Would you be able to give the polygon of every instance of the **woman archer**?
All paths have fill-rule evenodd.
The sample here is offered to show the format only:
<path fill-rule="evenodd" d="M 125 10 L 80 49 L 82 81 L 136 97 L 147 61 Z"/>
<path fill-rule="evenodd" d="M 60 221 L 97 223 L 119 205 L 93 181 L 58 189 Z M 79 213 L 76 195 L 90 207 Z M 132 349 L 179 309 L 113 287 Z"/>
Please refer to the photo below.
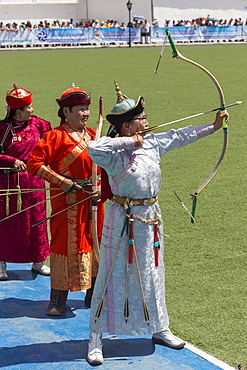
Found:
<path fill-rule="evenodd" d="M 216 131 L 221 128 L 223 119 L 230 120 L 227 112 L 222 114 L 218 112 L 214 123 L 196 127 L 192 126 L 157 134 L 150 133 L 144 136 L 137 133 L 148 127 L 148 122 L 144 110 L 144 99 L 140 96 L 136 101 L 125 96 L 116 84 L 117 102 L 110 113 L 106 117 L 111 125 L 107 136 L 88 143 L 87 149 L 92 160 L 106 171 L 113 196 L 106 209 L 100 252 L 100 265 L 93 296 L 90 317 L 90 336 L 88 348 L 87 361 L 93 365 L 103 364 L 102 341 L 102 333 L 107 332 L 112 335 L 142 335 L 151 334 L 154 342 L 176 349 L 184 348 L 185 342 L 173 335 L 169 328 L 169 320 L 166 307 L 165 296 L 165 270 L 163 260 L 164 252 L 163 225 L 158 200 L 158 196 L 161 186 L 161 176 L 160 163 L 161 157 L 169 151 L 189 144 Z"/>

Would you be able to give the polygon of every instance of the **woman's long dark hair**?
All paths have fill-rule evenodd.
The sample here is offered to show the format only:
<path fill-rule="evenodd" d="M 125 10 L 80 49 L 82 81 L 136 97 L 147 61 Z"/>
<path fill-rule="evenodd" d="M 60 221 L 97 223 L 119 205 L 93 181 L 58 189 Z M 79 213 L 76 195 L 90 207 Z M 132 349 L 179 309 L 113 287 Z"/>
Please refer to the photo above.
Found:
<path fill-rule="evenodd" d="M 2 120 L 0 120 L 0 125 L 4 123 L 8 123 L 6 131 L 7 132 L 10 121 L 11 122 L 13 118 L 16 113 L 17 109 L 23 110 L 24 108 L 25 107 L 20 107 L 22 108 L 9 109 L 7 113 L 5 118 Z M 5 140 L 3 140 L 0 145 L 0 154 L 4 154 L 5 153 L 4 151 L 4 147 L 3 145 Z"/>
<path fill-rule="evenodd" d="M 19 109 L 23 111 L 25 107 L 20 107 L 22 108 L 16 108 L 8 110 L 8 111 L 4 119 L 2 120 L 0 120 L 0 124 L 3 123 L 5 123 L 10 122 L 15 115 L 17 110 Z"/>

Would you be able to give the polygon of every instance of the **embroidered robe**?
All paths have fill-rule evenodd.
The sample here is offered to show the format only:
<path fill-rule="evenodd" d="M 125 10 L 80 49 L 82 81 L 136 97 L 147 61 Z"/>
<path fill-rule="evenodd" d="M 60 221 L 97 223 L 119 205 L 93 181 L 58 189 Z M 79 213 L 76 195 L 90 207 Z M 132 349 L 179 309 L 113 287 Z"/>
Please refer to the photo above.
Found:
<path fill-rule="evenodd" d="M 68 209 L 66 208 L 81 201 L 90 195 L 86 192 L 78 190 L 74 193 L 65 194 L 62 189 L 56 190 L 54 188 L 59 188 L 65 177 L 70 178 L 80 183 L 84 183 L 86 179 L 90 179 L 92 175 L 92 161 L 86 150 L 87 142 L 93 139 L 96 132 L 87 126 L 87 134 L 84 141 L 80 136 L 65 123 L 45 134 L 34 150 L 28 163 L 28 170 L 32 175 L 36 175 L 49 182 L 51 191 L 51 203 L 52 211 L 51 216 L 63 210 L 66 210 L 55 216 L 50 219 L 51 241 L 51 287 L 55 289 L 76 291 L 91 288 L 91 277 L 97 274 L 98 267 L 93 250 L 92 227 L 92 216 L 91 214 L 92 204 L 91 200 L 87 200 Z M 103 202 L 98 202 L 98 237 L 101 238 L 101 231 L 103 223 Z M 92 190 L 90 186 L 85 188 L 86 191 Z"/>

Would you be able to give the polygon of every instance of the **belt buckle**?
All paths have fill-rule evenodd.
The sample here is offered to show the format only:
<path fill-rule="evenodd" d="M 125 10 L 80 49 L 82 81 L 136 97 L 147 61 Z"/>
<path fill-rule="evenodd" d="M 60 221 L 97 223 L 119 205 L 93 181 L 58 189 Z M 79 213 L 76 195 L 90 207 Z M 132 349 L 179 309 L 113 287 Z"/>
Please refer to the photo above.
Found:
<path fill-rule="evenodd" d="M 152 199 L 148 199 L 144 200 L 143 204 L 147 206 L 150 205 L 154 204 L 156 200 L 154 199 L 156 198 L 150 198 Z"/>
<path fill-rule="evenodd" d="M 125 210 L 130 209 L 134 204 L 132 200 L 127 197 L 125 200 L 124 205 L 123 206 Z"/>
<path fill-rule="evenodd" d="M 138 206 L 140 203 L 140 202 L 136 200 L 132 200 L 134 206 Z"/>

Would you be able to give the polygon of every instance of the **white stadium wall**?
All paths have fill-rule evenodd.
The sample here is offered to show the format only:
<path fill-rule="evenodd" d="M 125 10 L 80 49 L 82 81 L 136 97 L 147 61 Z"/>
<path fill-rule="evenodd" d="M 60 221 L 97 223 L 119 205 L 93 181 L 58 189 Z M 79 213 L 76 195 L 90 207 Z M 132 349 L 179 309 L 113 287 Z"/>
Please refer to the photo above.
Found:
<path fill-rule="evenodd" d="M 240 17 L 245 20 L 247 17 L 247 0 L 185 0 L 154 0 L 154 18 L 158 19 L 160 27 L 163 27 L 165 20 L 175 21 L 182 20 L 188 20 L 195 19 L 199 17 L 205 17 L 205 18 L 209 15 L 213 18 L 225 19 L 238 18 Z"/>
<path fill-rule="evenodd" d="M 79 0 L 79 6 L 78 15 L 80 19 L 86 18 L 91 19 L 98 19 L 100 22 L 108 19 L 112 20 L 116 20 L 120 23 L 123 22 L 127 24 L 129 20 L 129 12 L 126 5 L 127 1 L 128 0 Z M 150 0 L 132 0 L 132 6 L 131 15 L 143 15 L 146 19 L 151 20 L 151 4 Z M 87 8 L 88 14 L 84 15 L 81 11 L 83 3 L 87 3 Z"/>
<path fill-rule="evenodd" d="M 76 18 L 78 11 L 78 1 L 76 0 L 57 1 L 57 0 L 48 1 L 36 0 L 13 0 L 15 1 L 7 0 L 1 0 L 0 5 L 0 20 L 5 24 L 8 22 L 15 22 L 19 24 L 28 20 L 30 20 L 33 24 L 46 20 L 51 23 L 54 20 L 67 20 L 71 18 Z"/>
<path fill-rule="evenodd" d="M 129 20 L 129 12 L 126 5 L 127 0 L 55 0 L 0 0 L 0 20 L 5 24 L 8 22 L 15 22 L 18 24 L 24 21 L 30 20 L 33 24 L 37 23 L 41 20 L 51 22 L 55 20 L 65 21 L 73 18 L 76 23 L 81 19 L 99 19 L 99 21 L 105 21 L 108 19 L 112 19 L 127 24 Z M 139 14 L 150 20 L 151 20 L 151 9 L 150 0 L 132 0 L 133 5 L 132 8 L 131 15 Z"/>
<path fill-rule="evenodd" d="M 104 21 L 108 19 L 113 19 L 127 24 L 129 19 L 129 13 L 126 4 L 128 0 L 0 0 L 0 20 L 5 24 L 8 22 L 15 22 L 19 24 L 24 21 L 30 20 L 33 23 L 39 23 L 40 20 L 46 20 L 50 22 L 57 19 L 61 21 L 66 21 L 73 17 L 76 22 L 81 19 L 99 19 L 99 21 Z M 174 20 L 187 19 L 191 19 L 199 17 L 206 17 L 209 13 L 211 17 L 228 19 L 241 17 L 245 20 L 247 17 L 247 0 L 151 0 L 131 0 L 133 4 L 131 14 L 133 17 L 135 14 L 142 15 L 150 21 L 153 9 L 154 18 L 158 19 L 160 27 L 163 27 L 166 19 Z"/>

